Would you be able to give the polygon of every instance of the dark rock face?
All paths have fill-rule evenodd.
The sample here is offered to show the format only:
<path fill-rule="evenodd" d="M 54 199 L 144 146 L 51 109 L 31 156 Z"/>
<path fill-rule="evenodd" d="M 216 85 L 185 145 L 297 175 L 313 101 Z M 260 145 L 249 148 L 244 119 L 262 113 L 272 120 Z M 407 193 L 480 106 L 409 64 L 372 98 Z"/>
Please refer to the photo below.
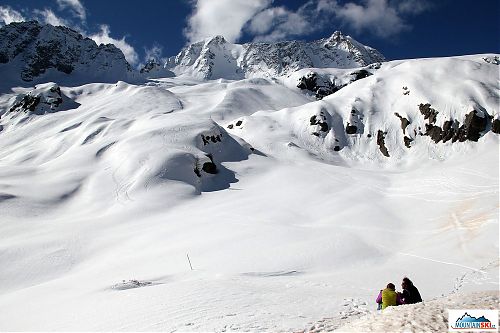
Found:
<path fill-rule="evenodd" d="M 304 76 L 300 78 L 299 77 L 299 82 L 297 85 L 297 87 L 303 90 L 308 90 L 313 91 L 315 90 L 317 86 L 316 82 L 317 78 L 317 74 L 312 72 Z"/>
<path fill-rule="evenodd" d="M 401 121 L 401 127 L 403 131 L 403 134 L 406 134 L 405 131 L 407 127 L 410 123 L 410 121 L 408 119 L 401 116 L 396 112 L 395 114 Z"/>
<path fill-rule="evenodd" d="M 320 136 L 325 136 L 326 134 L 329 130 L 330 129 L 325 115 L 322 110 L 319 115 L 313 115 L 310 119 L 310 125 L 313 126 L 319 126 L 319 131 L 314 131 L 312 134 L 319 137 Z M 324 133 L 319 133 L 322 132 Z"/>
<path fill-rule="evenodd" d="M 411 148 L 411 142 L 413 142 L 413 139 L 409 138 L 411 137 L 405 136 L 403 138 L 405 146 L 408 148 Z"/>
<path fill-rule="evenodd" d="M 199 166 L 199 161 L 197 158 L 196 163 L 194 169 L 195 174 L 199 177 L 202 177 L 201 170 L 209 174 L 217 174 L 218 170 L 216 164 L 214 163 L 212 154 L 208 154 L 206 155 L 210 160 L 211 161 L 204 162 L 200 171 Z"/>
<path fill-rule="evenodd" d="M 20 78 L 25 81 L 31 81 L 51 68 L 63 73 L 71 74 L 77 67 L 81 69 L 82 74 L 94 74 L 87 71 L 98 70 L 107 73 L 113 68 L 114 72 L 118 67 L 124 74 L 131 69 L 122 52 L 112 44 L 98 46 L 93 40 L 84 37 L 76 31 L 62 26 L 42 25 L 36 21 L 16 22 L 0 28 L 0 63 L 6 64 L 18 58 L 23 65 L 19 70 Z"/>
<path fill-rule="evenodd" d="M 346 134 L 352 135 L 353 134 L 363 134 L 364 130 L 364 126 L 363 121 L 364 117 L 362 113 L 361 113 L 354 107 L 352 107 L 348 120 L 348 121 L 345 128 Z"/>
<path fill-rule="evenodd" d="M 348 123 L 347 122 L 346 129 L 346 133 L 349 134 L 356 134 L 357 132 L 357 126 L 353 125 L 351 125 Z"/>
<path fill-rule="evenodd" d="M 425 125 L 426 129 L 425 135 L 429 135 L 435 143 L 439 143 L 441 141 L 444 143 L 450 140 L 455 141 L 463 142 L 467 140 L 477 142 L 483 132 L 487 129 L 489 122 L 489 115 L 485 112 L 483 117 L 478 111 L 474 110 L 468 113 L 465 118 L 464 122 L 460 127 L 460 122 L 455 119 L 446 120 L 443 124 L 442 128 L 438 126 L 434 125 L 438 112 L 434 109 L 430 107 L 430 104 L 420 104 L 419 107 L 422 114 L 424 115 L 425 119 L 428 119 L 429 123 Z"/>
<path fill-rule="evenodd" d="M 390 157 L 386 146 L 385 145 L 385 134 L 383 131 L 379 130 L 378 129 L 377 138 L 377 145 L 378 145 L 380 150 L 384 156 L 389 157 Z"/>
<path fill-rule="evenodd" d="M 319 78 L 317 73 L 311 72 L 300 78 L 297 87 L 303 90 L 307 90 L 313 92 L 317 99 L 321 99 L 335 92 L 339 89 L 332 83 L 330 81 L 323 78 Z"/>
<path fill-rule="evenodd" d="M 456 120 L 448 120 L 444 122 L 443 126 L 442 137 L 443 143 L 454 139 L 456 135 L 460 125 L 458 121 Z"/>
<path fill-rule="evenodd" d="M 221 133 L 217 135 L 207 135 L 207 136 L 202 134 L 201 137 L 204 145 L 206 145 L 210 143 L 210 142 L 214 143 L 221 142 L 222 137 L 222 133 Z"/>
<path fill-rule="evenodd" d="M 216 165 L 214 162 L 212 154 L 208 154 L 206 155 L 210 160 L 210 162 L 205 162 L 202 167 L 202 170 L 207 173 L 212 174 L 217 174 L 218 172 L 218 170 Z"/>
<path fill-rule="evenodd" d="M 22 111 L 35 111 L 35 108 L 39 105 L 40 101 L 40 96 L 33 96 L 28 94 L 28 95 L 23 96 L 21 100 L 13 105 L 9 111 L 13 112 L 17 110 Z"/>
<path fill-rule="evenodd" d="M 500 57 L 498 56 L 495 56 L 491 57 L 483 57 L 482 59 L 487 63 L 495 65 L 500 65 Z"/>
<path fill-rule="evenodd" d="M 350 75 L 354 77 L 353 78 L 354 80 L 352 82 L 365 78 L 373 74 L 364 69 L 360 69 L 362 70 L 352 72 Z"/>
<path fill-rule="evenodd" d="M 428 102 L 427 104 L 420 104 L 419 107 L 420 112 L 424 115 L 424 119 L 429 119 L 429 124 L 433 124 L 436 122 L 436 118 L 438 113 L 435 109 L 431 108 L 431 106 Z"/>
<path fill-rule="evenodd" d="M 478 142 L 482 132 L 486 129 L 488 122 L 487 117 L 480 117 L 477 112 L 475 109 L 468 114 L 467 113 L 464 123 L 465 136 L 467 140 Z"/>
<path fill-rule="evenodd" d="M 497 133 L 495 134 L 500 134 L 500 119 L 494 119 L 492 122 L 492 132 Z"/>
<path fill-rule="evenodd" d="M 239 127 L 243 125 L 243 120 L 237 120 L 234 124 L 230 124 L 226 127 L 229 129 L 232 129 L 236 127 Z"/>
<path fill-rule="evenodd" d="M 63 102 L 63 98 L 59 86 L 54 84 L 48 89 L 44 91 L 39 91 L 35 90 L 25 95 L 21 95 L 11 108 L 10 107 L 9 112 L 31 112 L 35 114 L 41 115 L 47 112 L 52 112 L 56 110 Z"/>
<path fill-rule="evenodd" d="M 161 64 L 157 61 L 154 59 L 149 59 L 151 60 L 147 61 L 145 65 L 140 69 L 140 73 L 149 73 L 150 71 L 159 67 L 161 67 Z"/>
<path fill-rule="evenodd" d="M 436 143 L 437 143 L 441 140 L 442 136 L 442 130 L 439 126 L 429 125 L 431 124 L 426 124 L 426 135 L 430 136 L 432 140 Z"/>
<path fill-rule="evenodd" d="M 212 174 L 217 174 L 217 169 L 216 165 L 212 162 L 205 162 L 202 167 L 202 170 L 207 173 Z"/>
<path fill-rule="evenodd" d="M 314 72 L 310 72 L 304 76 L 300 77 L 298 81 L 297 87 L 303 90 L 307 90 L 315 94 L 315 97 L 319 100 L 336 92 L 351 83 L 369 76 L 373 74 L 364 68 L 347 74 L 339 78 L 332 76 L 324 75 L 320 75 Z"/>

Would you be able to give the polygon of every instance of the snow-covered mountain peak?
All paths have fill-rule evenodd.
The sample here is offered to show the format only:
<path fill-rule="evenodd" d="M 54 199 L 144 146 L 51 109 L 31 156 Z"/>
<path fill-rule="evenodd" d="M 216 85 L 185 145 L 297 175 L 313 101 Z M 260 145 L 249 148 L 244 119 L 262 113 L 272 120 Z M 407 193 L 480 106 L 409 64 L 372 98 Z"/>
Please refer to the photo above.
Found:
<path fill-rule="evenodd" d="M 337 30 L 327 39 L 336 40 L 334 41 L 339 41 L 345 39 L 345 37 L 343 33 L 341 31 Z"/>
<path fill-rule="evenodd" d="M 271 43 L 263 42 L 254 42 L 242 44 L 234 44 L 227 42 L 223 36 L 216 36 L 186 46 L 177 56 L 169 58 L 164 66 L 178 74 L 187 74 L 203 79 L 215 79 L 219 78 L 232 79 L 239 79 L 251 77 L 275 77 L 282 76 L 303 68 L 352 68 L 365 66 L 377 62 L 385 61 L 384 57 L 377 51 L 360 43 L 336 30 L 330 37 L 311 42 L 293 41 L 275 42 Z"/>
<path fill-rule="evenodd" d="M 208 46 L 212 45 L 217 46 L 221 45 L 226 44 L 228 43 L 224 36 L 220 35 L 218 35 L 205 39 L 205 45 Z"/>
<path fill-rule="evenodd" d="M 91 39 L 83 36 L 75 30 L 61 26 L 43 25 L 35 21 L 15 22 L 0 28 L 0 68 L 7 79 L 23 82 L 41 81 L 39 82 L 55 81 L 59 82 L 70 74 L 72 82 L 78 81 L 93 82 L 103 80 L 110 81 L 128 78 L 132 71 L 121 50 L 112 44 L 98 45 Z"/>

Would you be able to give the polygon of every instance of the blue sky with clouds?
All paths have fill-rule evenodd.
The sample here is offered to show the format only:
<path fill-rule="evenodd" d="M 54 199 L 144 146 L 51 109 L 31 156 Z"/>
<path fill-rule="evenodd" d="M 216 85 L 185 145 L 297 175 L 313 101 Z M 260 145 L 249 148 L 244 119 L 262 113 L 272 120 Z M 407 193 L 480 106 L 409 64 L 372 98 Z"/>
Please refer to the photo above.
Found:
<path fill-rule="evenodd" d="M 422 0 L 198 0 L 170 0 L 166 1 L 150 0 L 133 1 L 103 0 L 0 0 L 0 25 L 14 21 L 34 19 L 55 25 L 68 25 L 100 43 L 113 43 L 121 48 L 129 61 L 135 66 L 151 56 L 160 57 L 175 55 L 186 43 L 217 34 L 223 35 L 231 42 L 270 41 L 296 39 L 311 40 L 330 36 L 335 30 L 340 30 L 364 44 L 377 48 L 389 59 L 395 59 L 500 52 L 500 0 L 442 0 L 438 1 Z"/>

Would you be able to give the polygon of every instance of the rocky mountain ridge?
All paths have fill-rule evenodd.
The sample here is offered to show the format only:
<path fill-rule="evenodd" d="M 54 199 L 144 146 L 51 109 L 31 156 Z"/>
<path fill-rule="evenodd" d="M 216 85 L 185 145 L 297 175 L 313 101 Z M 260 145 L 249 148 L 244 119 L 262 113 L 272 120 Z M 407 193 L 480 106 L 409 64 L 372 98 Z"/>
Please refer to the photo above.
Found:
<path fill-rule="evenodd" d="M 233 79 L 242 79 L 248 77 L 275 77 L 282 76 L 303 68 L 353 68 L 366 66 L 374 63 L 386 61 L 384 56 L 376 50 L 360 43 L 349 36 L 345 36 L 342 32 L 336 31 L 330 37 L 310 42 L 298 41 L 287 41 L 272 43 L 256 42 L 241 44 L 233 44 L 228 42 L 221 36 L 217 36 L 186 46 L 177 56 L 168 58 L 165 67 L 178 74 L 190 74 L 203 79 L 216 79 L 220 78 Z"/>
<path fill-rule="evenodd" d="M 53 80 L 55 77 L 69 74 L 73 77 L 86 77 L 88 82 L 103 80 L 125 80 L 132 72 L 132 68 L 126 60 L 121 50 L 112 44 L 98 45 L 92 39 L 84 37 L 76 31 L 63 26 L 42 25 L 36 21 L 29 21 L 25 22 L 15 22 L 0 28 L 0 70 L 11 79 L 23 82 L 30 82 L 39 79 L 45 82 Z"/>

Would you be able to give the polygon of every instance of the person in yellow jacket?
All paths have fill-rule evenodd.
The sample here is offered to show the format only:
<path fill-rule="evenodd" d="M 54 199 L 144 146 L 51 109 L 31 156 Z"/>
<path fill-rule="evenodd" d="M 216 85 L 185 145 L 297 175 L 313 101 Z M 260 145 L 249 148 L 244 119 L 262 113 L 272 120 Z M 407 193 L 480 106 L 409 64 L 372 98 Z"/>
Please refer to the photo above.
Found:
<path fill-rule="evenodd" d="M 395 306 L 404 304 L 401 299 L 400 294 L 401 293 L 396 293 L 395 289 L 395 285 L 393 283 L 389 283 L 386 289 L 380 291 L 376 301 L 380 306 L 381 303 L 381 309 L 383 310 L 389 306 Z"/>

